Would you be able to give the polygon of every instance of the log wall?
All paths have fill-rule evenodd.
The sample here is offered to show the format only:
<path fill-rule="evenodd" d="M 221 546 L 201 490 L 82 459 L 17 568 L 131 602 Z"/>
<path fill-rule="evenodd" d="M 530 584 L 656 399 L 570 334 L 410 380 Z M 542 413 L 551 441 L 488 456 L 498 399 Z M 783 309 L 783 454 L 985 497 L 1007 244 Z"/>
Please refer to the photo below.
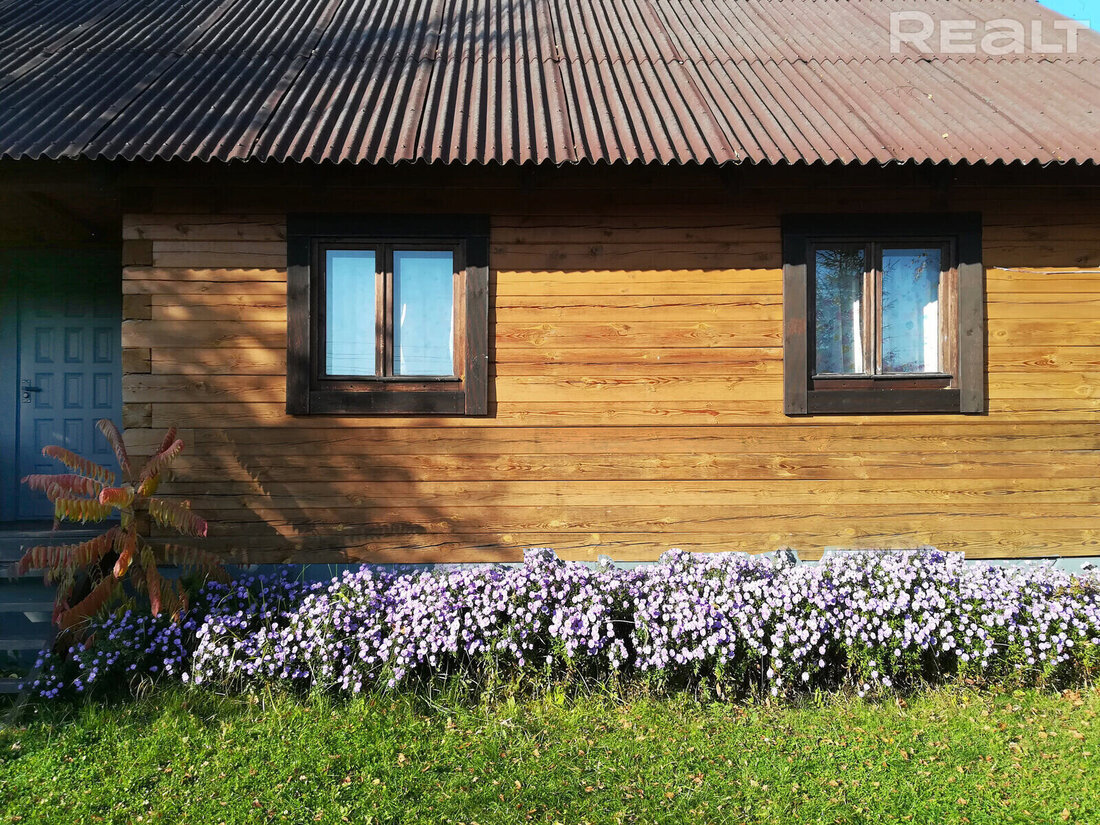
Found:
<path fill-rule="evenodd" d="M 1100 550 L 1100 211 L 1096 197 L 1051 187 L 928 186 L 915 195 L 880 185 L 828 190 L 829 209 L 976 210 L 983 212 L 988 316 L 988 415 L 979 416 L 828 416 L 789 419 L 782 414 L 782 281 L 779 221 L 784 212 L 819 210 L 823 197 L 806 185 L 742 190 L 713 175 L 693 177 L 691 186 L 609 183 L 596 181 L 532 191 L 459 182 L 434 191 L 387 186 L 329 191 L 324 197 L 243 188 L 228 202 L 179 187 L 125 216 L 124 404 L 129 436 L 149 446 L 175 423 L 189 445 L 165 491 L 188 498 L 212 523 L 210 545 L 237 561 L 270 562 L 515 560 L 529 546 L 551 546 L 567 558 L 653 559 L 666 549 L 764 551 L 790 544 L 811 559 L 827 547 L 902 547 L 928 543 L 977 557 L 1096 555 Z M 492 214 L 490 416 L 483 418 L 287 417 L 285 403 L 285 214 L 323 204 L 325 208 L 371 211 L 382 201 L 397 211 L 462 209 Z"/>

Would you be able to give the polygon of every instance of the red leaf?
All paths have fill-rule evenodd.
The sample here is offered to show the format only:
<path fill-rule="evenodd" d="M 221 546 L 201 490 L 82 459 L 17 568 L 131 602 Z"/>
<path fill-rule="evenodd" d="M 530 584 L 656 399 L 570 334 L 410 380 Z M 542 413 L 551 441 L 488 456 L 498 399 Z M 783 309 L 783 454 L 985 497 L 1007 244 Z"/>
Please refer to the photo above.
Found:
<path fill-rule="evenodd" d="M 57 619 L 58 627 L 62 630 L 69 630 L 84 620 L 92 616 L 111 598 L 118 583 L 113 576 L 104 579 L 79 603 L 61 614 Z"/>
<path fill-rule="evenodd" d="M 114 473 L 101 466 L 57 445 L 48 445 L 42 449 L 43 455 L 56 459 L 80 475 L 102 482 L 108 485 L 113 484 L 115 479 Z"/>
<path fill-rule="evenodd" d="M 119 580 L 124 576 L 132 561 L 137 547 L 137 538 L 135 532 L 131 531 L 124 535 L 123 546 L 113 570 L 114 577 Z"/>
<path fill-rule="evenodd" d="M 97 426 L 111 445 L 116 455 L 119 465 L 127 479 L 132 479 L 132 471 L 127 451 L 122 437 L 114 423 L 108 418 L 97 420 Z"/>
<path fill-rule="evenodd" d="M 22 482 L 31 489 L 46 493 L 51 502 L 64 495 L 68 497 L 77 496 L 98 497 L 99 493 L 103 486 L 101 482 L 77 474 L 34 474 L 23 477 Z"/>
<path fill-rule="evenodd" d="M 171 445 L 160 451 L 151 458 L 143 469 L 139 477 L 139 481 L 145 481 L 154 478 L 160 474 L 163 470 L 182 450 L 184 446 L 182 440 L 176 439 Z"/>
<path fill-rule="evenodd" d="M 176 440 L 177 429 L 175 425 L 172 425 L 168 430 L 157 452 L 160 453 L 168 449 Z"/>
<path fill-rule="evenodd" d="M 146 578 L 152 613 L 155 617 L 160 613 L 162 608 L 161 589 L 162 578 L 156 568 L 154 564 L 146 564 L 145 567 Z"/>
<path fill-rule="evenodd" d="M 134 496 L 134 491 L 131 485 L 126 485 L 122 487 L 107 487 L 101 490 L 99 497 L 99 503 L 121 509 L 127 507 L 132 503 Z"/>

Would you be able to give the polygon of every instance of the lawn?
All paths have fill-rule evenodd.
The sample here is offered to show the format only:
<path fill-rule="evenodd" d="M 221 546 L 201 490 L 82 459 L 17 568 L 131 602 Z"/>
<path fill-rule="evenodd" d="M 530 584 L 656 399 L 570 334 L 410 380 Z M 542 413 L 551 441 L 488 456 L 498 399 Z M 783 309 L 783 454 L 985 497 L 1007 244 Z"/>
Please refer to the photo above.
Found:
<path fill-rule="evenodd" d="M 266 821 L 388 823 L 864 822 L 971 823 L 1096 822 L 1100 813 L 1100 691 L 1058 695 L 1027 691 L 1005 694 L 944 689 L 878 703 L 844 698 L 794 705 L 702 703 L 688 699 L 547 698 L 476 705 L 402 697 L 362 698 L 346 703 L 320 698 L 221 698 L 200 690 L 178 688 L 131 703 L 41 711 L 32 722 L 0 731 L 0 822 L 126 822 L 237 823 Z"/>

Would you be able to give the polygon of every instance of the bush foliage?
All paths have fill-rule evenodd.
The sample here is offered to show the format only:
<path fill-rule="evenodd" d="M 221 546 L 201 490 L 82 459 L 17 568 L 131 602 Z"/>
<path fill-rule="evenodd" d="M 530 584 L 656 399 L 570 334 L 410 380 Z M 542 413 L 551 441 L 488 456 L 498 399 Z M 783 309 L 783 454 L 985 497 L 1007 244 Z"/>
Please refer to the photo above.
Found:
<path fill-rule="evenodd" d="M 32 688 L 41 695 L 52 696 L 126 679 L 172 677 L 241 691 L 273 684 L 349 694 L 386 689 L 421 689 L 458 677 L 480 687 L 504 681 L 562 685 L 589 681 L 644 681 L 661 689 L 704 688 L 723 696 L 754 692 L 782 694 L 847 687 L 861 694 L 955 678 L 1015 685 L 1065 685 L 1092 679 L 1100 666 L 1100 582 L 1094 575 L 1075 575 L 1044 566 L 999 566 L 965 562 L 961 556 L 926 549 L 918 551 L 838 554 L 815 564 L 799 564 L 784 557 L 666 552 L 659 564 L 631 569 L 560 562 L 549 550 L 528 551 L 523 565 L 469 567 L 442 572 L 402 573 L 364 569 L 321 584 L 252 576 L 228 584 L 210 583 L 176 632 L 160 620 L 124 615 L 101 625 L 96 649 L 61 663 L 45 661 L 45 674 Z M 142 655 L 141 662 L 127 660 L 126 646 Z"/>
<path fill-rule="evenodd" d="M 102 419 L 96 424 L 113 449 L 123 478 L 116 485 L 116 473 L 57 445 L 44 446 L 42 453 L 67 467 L 67 473 L 28 475 L 21 482 L 45 494 L 54 507 L 55 526 L 60 521 L 100 522 L 118 519 L 100 535 L 77 544 L 35 546 L 26 551 L 16 568 L 20 575 L 34 569 L 45 569 L 47 581 L 56 584 L 55 622 L 62 633 L 80 631 L 88 620 L 106 608 L 128 585 L 131 594 L 146 598 L 154 617 L 164 611 L 177 618 L 187 606 L 187 594 L 181 583 L 164 578 L 158 568 L 158 564 L 177 564 L 197 569 L 209 576 L 225 577 L 219 561 L 196 548 L 149 543 L 142 534 L 143 516 L 147 514 L 153 523 L 189 537 L 206 536 L 208 523 L 191 511 L 189 502 L 173 502 L 155 496 L 163 474 L 185 447 L 172 427 L 158 448 L 139 470 L 134 468 L 121 434 L 110 419 Z"/>

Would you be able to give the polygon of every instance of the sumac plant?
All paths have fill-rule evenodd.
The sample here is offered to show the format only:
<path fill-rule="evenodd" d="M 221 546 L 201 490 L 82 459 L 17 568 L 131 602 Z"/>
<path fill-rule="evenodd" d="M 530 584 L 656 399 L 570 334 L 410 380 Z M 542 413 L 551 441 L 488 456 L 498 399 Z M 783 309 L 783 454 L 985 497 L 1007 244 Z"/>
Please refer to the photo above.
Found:
<path fill-rule="evenodd" d="M 149 542 L 140 531 L 151 522 L 189 537 L 205 537 L 208 523 L 192 511 L 189 504 L 155 497 L 162 475 L 185 446 L 172 427 L 158 448 L 140 470 L 135 471 L 120 432 L 108 418 L 96 423 L 114 451 L 122 474 L 119 482 L 114 472 L 67 449 L 54 445 L 43 447 L 43 454 L 60 462 L 68 469 L 68 473 L 27 475 L 22 481 L 32 489 L 45 493 L 54 507 L 55 529 L 61 521 L 88 523 L 118 519 L 100 535 L 80 543 L 33 547 L 24 554 L 18 565 L 20 575 L 34 569 L 45 569 L 47 581 L 57 585 L 53 619 L 62 633 L 72 631 L 124 593 L 147 597 L 153 616 L 166 612 L 177 618 L 187 606 L 187 594 L 182 582 L 165 579 L 157 565 L 172 564 L 199 570 L 208 577 L 225 578 L 221 565 L 213 556 L 193 547 Z"/>

